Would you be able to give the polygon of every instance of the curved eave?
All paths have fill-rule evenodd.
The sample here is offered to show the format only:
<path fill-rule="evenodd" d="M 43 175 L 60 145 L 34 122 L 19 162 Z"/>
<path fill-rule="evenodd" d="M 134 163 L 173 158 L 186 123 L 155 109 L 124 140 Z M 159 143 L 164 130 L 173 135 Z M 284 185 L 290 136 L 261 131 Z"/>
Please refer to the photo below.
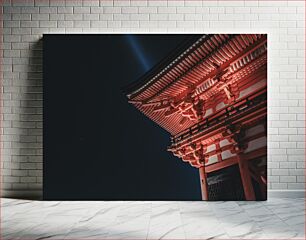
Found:
<path fill-rule="evenodd" d="M 123 87 L 122 88 L 123 93 L 130 99 L 132 99 L 139 94 L 143 88 L 144 90 L 144 87 L 149 87 L 153 84 L 156 79 L 152 79 L 162 72 L 166 72 L 165 68 L 171 64 L 171 63 L 177 59 L 183 54 L 190 49 L 192 45 L 197 43 L 201 38 L 205 37 L 205 35 L 193 34 L 191 34 L 180 44 L 167 56 L 158 63 L 150 70 L 134 82 L 130 84 Z"/>
<path fill-rule="evenodd" d="M 246 34 L 224 35 L 213 34 L 215 35 L 207 35 L 196 45 L 188 46 L 193 47 L 189 54 L 184 54 L 180 61 L 172 65 L 171 69 L 176 68 L 178 64 L 195 53 L 201 46 L 206 46 L 207 53 L 197 57 L 195 61 L 190 65 L 186 66 L 189 75 L 186 74 L 177 78 L 176 76 L 168 77 L 164 77 L 166 73 L 152 82 L 152 78 L 142 77 L 146 80 L 147 86 L 139 80 L 134 86 L 134 95 L 128 95 L 129 101 L 144 114 L 167 131 L 173 136 L 193 126 L 198 121 L 193 121 L 188 119 L 182 122 L 182 117 L 180 113 L 175 113 L 170 116 L 164 116 L 167 110 L 167 99 L 176 100 L 183 98 L 187 94 L 191 92 L 195 96 L 199 96 L 206 102 L 205 110 L 209 109 L 213 104 L 222 102 L 226 97 L 224 91 L 221 91 L 225 84 L 238 84 L 240 91 L 247 88 L 251 85 L 261 81 L 266 83 L 267 51 L 267 40 L 266 35 L 258 34 Z M 229 79 L 224 82 L 213 81 L 215 76 L 226 69 L 224 76 Z M 162 68 L 168 66 L 161 62 L 155 70 L 148 73 L 153 78 L 157 76 L 156 73 L 160 73 Z M 204 118 L 209 116 L 210 112 L 206 112 Z M 173 56 L 168 58 L 167 63 L 173 58 Z M 217 66 L 213 64 L 215 62 L 219 64 Z M 135 93 L 137 88 L 137 95 Z"/>

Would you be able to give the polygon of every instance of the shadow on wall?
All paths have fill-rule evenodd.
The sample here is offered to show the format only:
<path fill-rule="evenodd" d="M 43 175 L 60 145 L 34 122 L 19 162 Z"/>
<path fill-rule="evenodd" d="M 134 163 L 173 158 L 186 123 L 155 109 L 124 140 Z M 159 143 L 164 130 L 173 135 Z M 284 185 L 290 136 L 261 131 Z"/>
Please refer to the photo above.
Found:
<path fill-rule="evenodd" d="M 10 164 L 11 176 L 19 177 L 19 182 L 14 182 L 6 187 L 4 183 L 1 196 L 11 198 L 34 199 L 42 199 L 42 171 L 43 159 L 42 138 L 43 134 L 42 130 L 43 120 L 43 73 L 42 68 L 43 54 L 42 46 L 43 42 L 41 38 L 37 41 L 29 44 L 29 49 L 24 52 L 26 58 L 26 64 L 22 65 L 23 69 L 19 69 L 19 78 L 12 80 L 11 85 L 19 88 L 19 92 L 12 91 L 10 101 L 15 100 L 19 101 L 12 108 L 12 113 L 19 114 L 18 121 L 12 121 L 12 127 L 17 132 L 17 136 L 16 140 L 10 138 L 11 146 L 8 152 Z M 14 72 L 15 63 L 13 63 L 13 70 Z M 15 94 L 18 96 L 13 96 Z"/>

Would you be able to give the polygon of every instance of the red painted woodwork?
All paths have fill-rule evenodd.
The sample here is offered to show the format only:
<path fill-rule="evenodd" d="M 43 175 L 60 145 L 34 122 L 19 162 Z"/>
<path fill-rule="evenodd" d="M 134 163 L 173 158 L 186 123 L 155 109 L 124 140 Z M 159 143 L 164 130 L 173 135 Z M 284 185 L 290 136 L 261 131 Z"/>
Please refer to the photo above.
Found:
<path fill-rule="evenodd" d="M 205 166 L 203 166 L 199 168 L 200 182 L 201 186 L 202 198 L 204 200 L 208 200 L 208 190 L 207 175 L 205 171 Z"/>
<path fill-rule="evenodd" d="M 238 163 L 246 200 L 256 200 L 251 180 L 252 178 L 259 182 L 262 192 L 266 183 L 266 172 L 258 170 L 258 166 L 250 164 L 252 159 L 259 158 L 266 155 L 265 147 L 261 146 L 255 151 L 248 150 L 254 148 L 254 144 L 258 142 L 262 144 L 266 135 L 267 95 L 267 36 L 262 34 L 211 34 L 202 36 L 186 49 L 182 49 L 180 55 L 158 69 L 156 73 L 143 81 L 142 85 L 129 89 L 127 95 L 129 102 L 171 134 L 171 144 L 168 148 L 173 154 L 194 167 L 199 168 L 203 200 L 208 198 L 208 192 L 207 173 L 223 168 Z M 248 137 L 245 133 L 262 125 L 264 130 Z M 224 158 L 225 154 L 232 155 Z M 225 145 L 220 144 L 225 141 Z"/>

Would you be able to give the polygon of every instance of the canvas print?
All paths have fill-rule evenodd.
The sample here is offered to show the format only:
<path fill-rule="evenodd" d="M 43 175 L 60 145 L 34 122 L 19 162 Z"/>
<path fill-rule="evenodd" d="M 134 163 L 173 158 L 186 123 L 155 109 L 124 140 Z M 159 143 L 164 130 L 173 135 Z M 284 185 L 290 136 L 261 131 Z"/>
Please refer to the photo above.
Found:
<path fill-rule="evenodd" d="M 140 34 L 54 35 L 44 35 L 44 199 L 110 200 L 267 200 L 267 34 Z"/>

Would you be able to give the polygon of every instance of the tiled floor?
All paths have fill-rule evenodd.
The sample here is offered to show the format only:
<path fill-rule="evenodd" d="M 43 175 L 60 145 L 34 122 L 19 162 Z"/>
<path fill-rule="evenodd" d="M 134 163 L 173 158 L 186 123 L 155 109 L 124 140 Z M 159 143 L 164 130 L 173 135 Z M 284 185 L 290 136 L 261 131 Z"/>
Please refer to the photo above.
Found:
<path fill-rule="evenodd" d="M 1 199 L 1 230 L 4 239 L 112 239 L 239 239 L 299 239 L 305 239 L 305 199 L 278 199 L 274 198 L 264 202 L 146 202 L 114 201 L 110 202 L 100 201 L 89 202 L 71 201 L 37 201 L 6 199 Z"/>

